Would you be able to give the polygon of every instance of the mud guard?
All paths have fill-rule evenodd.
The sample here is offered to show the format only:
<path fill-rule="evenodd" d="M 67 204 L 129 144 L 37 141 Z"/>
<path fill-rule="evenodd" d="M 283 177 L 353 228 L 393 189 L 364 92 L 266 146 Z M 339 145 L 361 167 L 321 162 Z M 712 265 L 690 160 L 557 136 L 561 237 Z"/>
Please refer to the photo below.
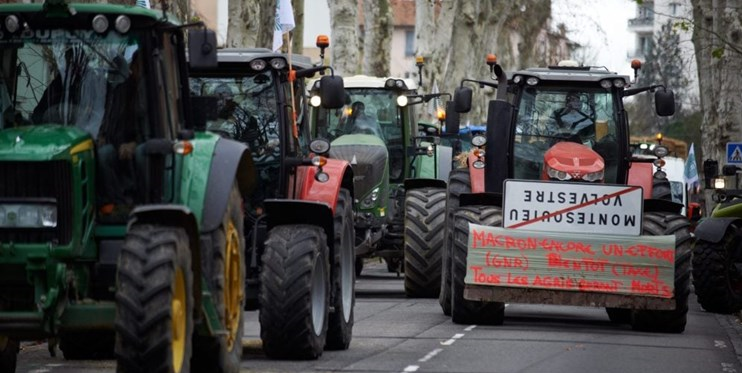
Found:
<path fill-rule="evenodd" d="M 201 228 L 201 232 L 210 232 L 218 228 L 222 221 L 233 184 L 236 178 L 242 195 L 246 196 L 251 192 L 256 183 L 256 170 L 248 148 L 245 144 L 230 139 L 220 139 L 216 145 L 209 172 L 207 188 L 205 195 Z"/>
<path fill-rule="evenodd" d="M 326 203 L 294 200 L 268 199 L 264 201 L 264 206 L 267 218 L 267 231 L 279 225 L 302 224 L 307 224 L 320 226 L 325 232 L 328 239 L 327 244 L 331 251 L 334 249 L 334 226 L 333 211 Z"/>
<path fill-rule="evenodd" d="M 469 171 L 470 177 L 470 184 L 472 193 L 483 193 L 485 190 L 485 168 L 476 168 L 473 166 L 475 161 L 479 160 L 479 158 L 471 152 L 470 153 L 467 160 L 467 166 Z"/>
<path fill-rule="evenodd" d="M 694 234 L 697 239 L 713 243 L 719 243 L 723 238 L 728 227 L 733 224 L 742 225 L 742 219 L 733 217 L 723 218 L 712 218 L 714 217 L 705 219 L 698 224 L 695 229 Z"/>
<path fill-rule="evenodd" d="M 429 179 L 405 179 L 404 184 L 405 191 L 407 191 L 428 187 L 439 188 L 446 189 L 447 185 L 446 181 L 438 179 Z"/>
<path fill-rule="evenodd" d="M 331 207 L 331 213 L 334 213 L 336 203 L 340 188 L 347 188 L 355 199 L 353 184 L 353 174 L 348 162 L 343 160 L 328 158 L 326 163 L 323 167 L 323 171 L 329 175 L 328 181 L 324 182 L 320 182 L 315 179 L 318 167 L 314 166 L 298 166 L 295 174 L 290 181 L 290 187 L 289 194 L 292 198 L 303 201 L 312 202 L 321 202 Z"/>
<path fill-rule="evenodd" d="M 202 273 L 200 265 L 201 261 L 200 238 L 198 226 L 196 218 L 189 208 L 181 205 L 165 204 L 155 204 L 136 207 L 132 210 L 127 226 L 127 232 L 133 224 L 144 224 L 163 225 L 184 228 L 189 238 L 189 245 L 191 252 L 192 267 L 194 278 L 199 280 L 193 281 L 195 309 L 200 309 L 202 300 L 201 293 L 202 293 L 200 280 Z"/>

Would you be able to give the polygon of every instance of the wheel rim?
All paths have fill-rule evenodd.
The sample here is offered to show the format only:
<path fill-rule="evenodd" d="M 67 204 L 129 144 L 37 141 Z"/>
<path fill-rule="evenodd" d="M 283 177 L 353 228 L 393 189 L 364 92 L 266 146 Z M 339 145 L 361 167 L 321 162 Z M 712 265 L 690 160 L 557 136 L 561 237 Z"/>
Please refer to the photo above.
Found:
<path fill-rule="evenodd" d="M 226 282 L 224 290 L 225 316 L 225 324 L 228 330 L 227 341 L 228 351 L 232 349 L 238 337 L 237 334 L 239 330 L 240 324 L 241 303 L 244 296 L 242 285 L 243 281 L 241 270 L 241 261 L 239 236 L 234 224 L 230 221 L 227 228 L 225 254 L 226 252 L 225 265 L 225 276 Z"/>
<path fill-rule="evenodd" d="M 326 271 L 324 263 L 321 256 L 318 256 L 315 260 L 314 270 L 312 276 L 312 286 L 311 290 L 312 306 L 312 321 L 314 330 L 316 335 L 320 335 L 324 326 L 326 309 L 326 284 L 324 275 Z"/>
<path fill-rule="evenodd" d="M 347 220 L 343 222 L 345 229 L 344 229 L 341 248 L 341 290 L 344 321 L 349 322 L 352 309 L 353 285 L 353 280 L 355 269 L 355 254 L 352 247 L 345 247 L 349 245 L 348 239 L 352 234 L 352 228 Z"/>
<path fill-rule="evenodd" d="M 175 275 L 175 287 L 171 303 L 171 328 L 173 336 L 171 352 L 172 350 L 173 367 L 175 372 L 180 372 L 184 362 L 186 339 L 186 298 L 185 277 L 182 269 L 177 267 Z"/>

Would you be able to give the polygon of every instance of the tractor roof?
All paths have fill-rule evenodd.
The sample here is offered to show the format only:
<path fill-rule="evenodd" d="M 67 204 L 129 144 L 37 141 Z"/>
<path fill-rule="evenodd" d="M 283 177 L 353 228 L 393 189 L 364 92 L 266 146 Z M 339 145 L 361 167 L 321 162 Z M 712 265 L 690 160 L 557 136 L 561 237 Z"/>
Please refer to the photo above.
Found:
<path fill-rule="evenodd" d="M 623 75 L 618 75 L 617 73 L 608 71 L 605 67 L 576 67 L 554 66 L 550 66 L 546 68 L 529 68 L 511 73 L 512 78 L 518 75 L 527 76 L 533 76 L 544 81 L 560 81 L 583 82 L 598 82 L 606 78 L 619 79 L 623 79 L 627 86 L 630 82 L 629 76 Z"/>
<path fill-rule="evenodd" d="M 68 3 L 69 7 L 77 13 L 81 13 L 88 14 L 92 13 L 109 14 L 121 14 L 131 16 L 140 16 L 147 17 L 154 20 L 162 20 L 162 11 L 158 10 L 145 8 L 140 6 L 120 5 L 116 4 L 84 3 Z M 45 12 L 45 4 L 39 3 L 18 3 L 16 4 L 0 4 L 0 13 L 36 13 Z M 182 23 L 171 13 L 167 13 L 168 17 L 167 21 L 176 25 Z"/>
<path fill-rule="evenodd" d="M 356 75 L 354 76 L 343 77 L 344 87 L 347 88 L 385 88 L 385 83 L 390 79 L 403 80 L 408 90 L 416 90 L 418 87 L 416 82 L 412 79 L 389 77 L 378 77 L 363 75 Z"/>
<path fill-rule="evenodd" d="M 290 60 L 286 54 L 274 52 L 266 48 L 227 48 L 223 49 L 219 49 L 217 52 L 219 62 L 230 63 L 248 63 L 253 60 L 258 59 L 262 59 L 269 60 L 275 58 L 282 58 L 287 62 Z M 302 69 L 313 67 L 310 58 L 306 56 L 293 54 L 291 57 L 291 62 L 294 67 Z"/>

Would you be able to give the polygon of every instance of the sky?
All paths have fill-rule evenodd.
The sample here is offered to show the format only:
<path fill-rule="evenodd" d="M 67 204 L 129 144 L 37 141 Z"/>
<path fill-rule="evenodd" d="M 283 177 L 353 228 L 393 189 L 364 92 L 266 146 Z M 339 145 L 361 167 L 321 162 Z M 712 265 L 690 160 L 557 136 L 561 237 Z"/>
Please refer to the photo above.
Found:
<path fill-rule="evenodd" d="M 633 0 L 602 0 L 598 2 L 593 0 L 552 0 L 552 7 L 553 27 L 560 23 L 564 23 L 570 31 L 568 35 L 571 39 L 585 45 L 589 45 L 593 51 L 587 55 L 596 59 L 592 65 L 599 66 L 605 66 L 610 70 L 629 75 L 632 71 L 627 60 L 627 53 L 634 48 L 634 35 L 627 30 L 628 20 L 635 17 L 637 3 Z M 327 0 L 305 0 L 305 17 L 304 46 L 314 46 L 316 35 L 325 34 L 330 35 L 330 24 Z"/>

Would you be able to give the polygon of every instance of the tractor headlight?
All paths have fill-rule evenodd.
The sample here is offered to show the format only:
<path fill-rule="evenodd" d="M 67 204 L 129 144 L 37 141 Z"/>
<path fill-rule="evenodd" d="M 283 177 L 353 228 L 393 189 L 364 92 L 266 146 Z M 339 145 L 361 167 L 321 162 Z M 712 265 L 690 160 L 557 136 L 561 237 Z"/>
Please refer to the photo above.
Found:
<path fill-rule="evenodd" d="M 562 181 L 571 180 L 572 176 L 568 173 L 564 171 L 557 170 L 546 165 L 547 173 L 550 179 L 554 179 Z"/>
<path fill-rule="evenodd" d="M 725 179 L 722 177 L 718 177 L 714 179 L 714 188 L 717 189 L 725 189 Z"/>
<path fill-rule="evenodd" d="M 408 102 L 408 97 L 405 95 L 399 95 L 396 100 L 397 104 L 399 107 L 403 107 L 407 106 Z"/>
<path fill-rule="evenodd" d="M 251 69 L 257 71 L 261 71 L 265 69 L 267 65 L 266 61 L 261 59 L 257 59 L 250 61 L 249 65 Z"/>
<path fill-rule="evenodd" d="M 279 70 L 285 68 L 287 64 L 285 59 L 281 58 L 274 58 L 270 60 L 270 64 L 273 69 Z"/>
<path fill-rule="evenodd" d="M 669 152 L 669 149 L 665 146 L 660 145 L 654 147 L 653 150 L 654 155 L 660 158 L 667 156 Z"/>
<path fill-rule="evenodd" d="M 319 95 L 315 95 L 310 98 L 310 104 L 314 107 L 319 107 L 321 104 L 321 98 Z"/>
<path fill-rule="evenodd" d="M 593 182 L 602 181 L 604 177 L 604 172 L 602 171 L 598 171 L 596 172 L 588 173 L 584 175 L 582 179 L 589 182 Z"/>
<path fill-rule="evenodd" d="M 57 226 L 57 207 L 53 204 L 0 204 L 0 227 L 42 228 L 52 228 Z"/>
<path fill-rule="evenodd" d="M 375 204 L 378 199 L 379 192 L 379 188 L 378 187 L 373 189 L 371 193 L 361 202 L 361 207 L 366 209 L 374 207 Z"/>

